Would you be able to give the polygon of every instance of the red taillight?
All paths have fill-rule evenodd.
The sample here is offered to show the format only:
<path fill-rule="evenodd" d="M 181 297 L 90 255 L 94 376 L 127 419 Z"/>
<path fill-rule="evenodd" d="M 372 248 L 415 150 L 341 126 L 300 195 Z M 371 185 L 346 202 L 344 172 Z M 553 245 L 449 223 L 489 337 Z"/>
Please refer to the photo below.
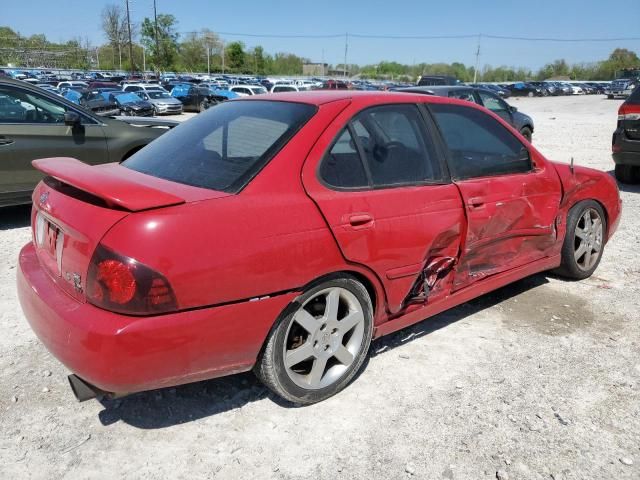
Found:
<path fill-rule="evenodd" d="M 159 273 L 131 258 L 119 255 L 99 244 L 94 254 L 89 269 L 87 280 L 87 299 L 93 304 L 101 308 L 121 313 L 135 315 L 148 315 L 173 311 L 177 310 L 177 302 L 171 286 L 165 277 Z"/>
<path fill-rule="evenodd" d="M 629 104 L 625 102 L 620 107 L 618 113 L 618 120 L 640 120 L 640 104 Z"/>

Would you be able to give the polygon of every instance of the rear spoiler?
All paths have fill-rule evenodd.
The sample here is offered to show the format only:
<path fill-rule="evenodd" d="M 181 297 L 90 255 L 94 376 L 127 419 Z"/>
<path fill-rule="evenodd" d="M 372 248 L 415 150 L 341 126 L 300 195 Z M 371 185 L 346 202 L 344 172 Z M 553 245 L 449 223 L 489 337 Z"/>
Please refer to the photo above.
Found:
<path fill-rule="evenodd" d="M 89 165 L 73 158 L 62 157 L 33 160 L 32 164 L 35 168 L 43 173 L 77 189 L 90 194 L 104 201 L 111 208 L 115 207 L 133 212 L 156 208 L 171 206 L 185 203 L 184 199 L 158 189 L 134 181 L 130 178 L 134 172 L 115 163 L 95 166 Z"/>

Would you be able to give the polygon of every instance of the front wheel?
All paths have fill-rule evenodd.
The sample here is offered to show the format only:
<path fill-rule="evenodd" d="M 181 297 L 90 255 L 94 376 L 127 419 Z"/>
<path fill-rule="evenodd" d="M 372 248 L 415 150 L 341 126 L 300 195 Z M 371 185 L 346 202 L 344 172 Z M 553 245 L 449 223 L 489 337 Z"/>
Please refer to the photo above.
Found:
<path fill-rule="evenodd" d="M 561 253 L 562 263 L 557 271 L 560 275 L 573 279 L 584 279 L 590 277 L 598 266 L 603 253 L 606 230 L 606 219 L 602 207 L 596 202 L 592 200 L 585 200 L 572 207 L 567 217 L 566 233 Z"/>
<path fill-rule="evenodd" d="M 259 379 L 274 392 L 285 399 L 298 404 L 312 404 L 325 399 L 337 393 L 347 386 L 362 366 L 367 355 L 373 332 L 373 308 L 367 291 L 362 284 L 351 277 L 330 279 L 309 289 L 290 305 L 271 332 L 254 370 Z"/>
<path fill-rule="evenodd" d="M 205 100 L 204 100 L 199 104 L 198 108 L 198 112 L 200 113 L 208 109 L 209 107 L 209 102 Z"/>
<path fill-rule="evenodd" d="M 526 138 L 531 144 L 532 141 L 532 132 L 531 128 L 527 127 L 523 127 L 520 132 L 522 136 Z"/>

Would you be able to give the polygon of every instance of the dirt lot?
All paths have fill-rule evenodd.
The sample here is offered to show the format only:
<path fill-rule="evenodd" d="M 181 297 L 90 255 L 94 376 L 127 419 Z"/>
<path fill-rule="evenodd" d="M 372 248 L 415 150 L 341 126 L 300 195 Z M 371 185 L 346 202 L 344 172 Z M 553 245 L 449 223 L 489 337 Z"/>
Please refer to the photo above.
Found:
<path fill-rule="evenodd" d="M 250 374 L 141 394 L 114 401 L 76 403 L 68 387 L 65 370 L 40 344 L 23 318 L 15 293 L 16 259 L 20 246 L 29 240 L 28 209 L 11 209 L 0 214 L 0 473 L 1 478 L 192 478 L 361 479 L 376 478 L 483 479 L 571 479 L 640 478 L 640 189 L 624 187 L 624 212 L 619 231 L 607 247 L 600 267 L 593 278 L 574 284 L 549 275 L 536 275 L 374 343 L 365 372 L 343 393 L 318 405 L 294 409 L 269 394 Z M 611 171 L 610 144 L 619 102 L 594 96 L 514 100 L 510 102 L 535 119 L 534 142 L 548 157 Z"/>

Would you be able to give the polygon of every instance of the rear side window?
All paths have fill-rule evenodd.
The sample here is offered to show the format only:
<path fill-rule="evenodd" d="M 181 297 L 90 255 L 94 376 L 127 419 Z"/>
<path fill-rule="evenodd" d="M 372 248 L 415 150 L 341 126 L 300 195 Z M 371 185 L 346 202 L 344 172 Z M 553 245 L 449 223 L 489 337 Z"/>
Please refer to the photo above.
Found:
<path fill-rule="evenodd" d="M 351 133 L 350 129 L 345 129 L 340 135 L 329 152 L 323 160 L 320 167 L 320 177 L 328 184 L 335 187 L 346 188 L 351 188 L 364 187 L 368 186 L 368 181 L 361 158 L 358 153 L 354 139 Z"/>
<path fill-rule="evenodd" d="M 442 181 L 442 170 L 433 146 L 425 134 L 426 127 L 417 106 L 404 105 L 388 105 L 366 109 L 353 118 L 348 127 L 339 137 L 323 161 L 320 170 L 320 176 L 325 183 L 335 187 L 357 187 L 368 186 L 374 188 L 427 183 Z"/>
<path fill-rule="evenodd" d="M 235 193 L 242 189 L 316 112 L 316 106 L 286 102 L 255 101 L 235 101 L 215 106 L 163 135 L 125 161 L 124 166 L 140 172 L 179 183 L 226 192 Z"/>
<path fill-rule="evenodd" d="M 530 171 L 532 166 L 528 151 L 524 145 L 502 125 L 489 115 L 479 110 L 458 105 L 432 104 L 429 107 L 433 113 L 449 151 L 449 165 L 452 176 L 458 179 L 464 179 L 496 175 L 521 173 Z"/>

